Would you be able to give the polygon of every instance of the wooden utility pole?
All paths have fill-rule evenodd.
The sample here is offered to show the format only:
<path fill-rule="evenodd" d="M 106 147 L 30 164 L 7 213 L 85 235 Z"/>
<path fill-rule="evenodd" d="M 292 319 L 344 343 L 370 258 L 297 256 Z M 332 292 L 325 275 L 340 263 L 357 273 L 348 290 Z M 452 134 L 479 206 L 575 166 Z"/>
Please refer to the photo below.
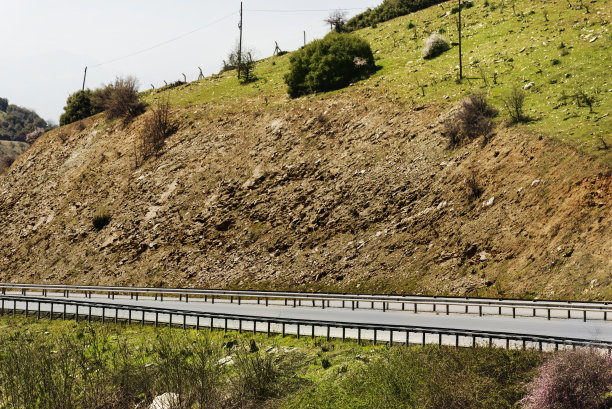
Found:
<path fill-rule="evenodd" d="M 306 33 L 305 29 L 303 33 L 304 35 L 304 46 L 306 46 Z"/>
<path fill-rule="evenodd" d="M 240 6 L 240 21 L 238 26 L 240 31 L 239 43 L 238 58 L 238 78 L 240 79 L 241 77 L 242 47 L 243 22 L 243 4 L 241 1 Z"/>
<path fill-rule="evenodd" d="M 458 26 L 459 46 L 459 68 L 460 70 L 459 81 L 461 81 L 463 76 L 462 75 L 462 46 L 461 25 L 462 25 L 461 18 L 461 0 L 458 0 L 459 9 L 458 14 Z"/>
<path fill-rule="evenodd" d="M 87 67 L 86 65 L 84 72 L 84 77 L 83 82 L 82 89 L 84 92 L 86 80 L 87 69 Z"/>

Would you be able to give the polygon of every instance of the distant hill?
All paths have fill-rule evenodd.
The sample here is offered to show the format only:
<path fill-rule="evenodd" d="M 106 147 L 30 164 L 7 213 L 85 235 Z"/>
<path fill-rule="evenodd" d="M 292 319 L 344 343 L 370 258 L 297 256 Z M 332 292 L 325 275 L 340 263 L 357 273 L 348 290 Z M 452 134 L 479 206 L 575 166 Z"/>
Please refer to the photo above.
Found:
<path fill-rule="evenodd" d="M 0 98 L 0 140 L 11 141 L 15 141 L 33 143 L 36 138 L 46 131 L 54 128 L 37 115 L 34 111 L 15 105 L 10 104 L 6 98 Z"/>
<path fill-rule="evenodd" d="M 440 0 L 384 0 L 381 5 L 373 9 L 369 9 L 362 13 L 357 15 L 348 21 L 345 28 L 351 31 L 372 26 L 372 25 L 380 23 L 421 10 L 436 4 L 444 2 Z"/>

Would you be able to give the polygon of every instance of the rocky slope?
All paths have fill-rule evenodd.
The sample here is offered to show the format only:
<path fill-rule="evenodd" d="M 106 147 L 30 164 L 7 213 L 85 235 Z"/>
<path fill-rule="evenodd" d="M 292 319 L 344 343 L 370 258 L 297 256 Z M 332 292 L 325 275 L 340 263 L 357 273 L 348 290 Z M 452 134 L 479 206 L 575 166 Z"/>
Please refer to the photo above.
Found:
<path fill-rule="evenodd" d="M 0 180 L 0 279 L 8 281 L 286 289 L 319 289 L 343 291 L 591 298 L 600 299 L 612 296 L 612 212 L 610 171 L 570 148 L 520 128 L 499 126 L 491 142 L 483 146 L 481 140 L 449 151 L 440 123 L 447 113 L 435 106 L 413 106 L 391 102 L 373 90 L 359 99 L 339 95 L 286 105 L 283 110 L 252 101 L 218 115 L 211 104 L 174 111 L 180 130 L 168 140 L 159 156 L 136 168 L 133 152 L 142 116 L 125 128 L 100 116 L 88 120 L 83 130 L 76 124 L 43 135 Z M 102 212 L 111 216 L 110 224 L 98 232 L 92 226 L 93 216 Z M 473 177 L 483 194 L 475 198 L 466 181 Z"/>

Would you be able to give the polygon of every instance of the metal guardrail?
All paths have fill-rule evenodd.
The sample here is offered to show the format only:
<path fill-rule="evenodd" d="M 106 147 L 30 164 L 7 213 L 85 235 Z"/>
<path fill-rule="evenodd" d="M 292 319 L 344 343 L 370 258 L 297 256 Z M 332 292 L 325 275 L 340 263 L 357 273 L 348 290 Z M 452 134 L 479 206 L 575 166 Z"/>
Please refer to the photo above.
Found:
<path fill-rule="evenodd" d="M 284 337 L 287 333 L 287 326 L 295 326 L 297 338 L 307 334 L 300 329 L 311 329 L 310 336 L 315 339 L 315 328 L 326 328 L 326 339 L 332 338 L 331 329 L 341 330 L 343 342 L 347 337 L 347 329 L 357 330 L 357 340 L 360 344 L 364 339 L 362 335 L 363 331 L 373 331 L 373 344 L 378 342 L 380 333 L 387 333 L 390 345 L 401 343 L 407 345 L 416 343 L 410 341 L 410 335 L 422 334 L 418 343 L 426 344 L 427 335 L 437 336 L 437 344 L 443 345 L 443 336 L 454 337 L 454 346 L 459 347 L 461 337 L 471 339 L 471 347 L 477 346 L 477 340 L 487 340 L 489 346 L 493 346 L 494 341 L 502 341 L 502 347 L 511 349 L 511 341 L 519 342 L 519 348 L 526 349 L 528 343 L 542 351 L 546 345 L 558 350 L 560 346 L 571 347 L 587 347 L 607 350 L 608 354 L 612 353 L 612 342 L 576 338 L 521 334 L 516 333 L 403 325 L 377 324 L 364 324 L 349 322 L 273 317 L 262 317 L 249 315 L 218 313 L 189 310 L 139 306 L 78 300 L 70 300 L 15 296 L 0 296 L 0 315 L 23 313 L 28 317 L 32 312 L 39 318 L 51 318 L 74 319 L 78 321 L 82 317 L 90 322 L 95 318 L 100 318 L 103 323 L 111 319 L 115 324 L 119 322 L 160 325 L 160 315 L 167 315 L 169 327 L 177 325 L 173 317 L 182 317 L 182 329 L 193 328 L 198 330 L 202 328 L 230 330 L 229 321 L 238 322 L 238 332 L 244 332 L 244 323 L 252 323 L 252 332 L 280 333 Z M 404 340 L 399 342 L 393 335 L 404 334 Z M 202 318 L 209 319 L 209 326 L 200 324 Z M 195 319 L 195 324 L 187 325 L 187 318 Z M 67 309 L 68 305 L 74 307 L 75 311 L 71 314 Z M 146 314 L 154 314 L 155 320 L 147 319 Z M 258 330 L 258 323 L 266 325 L 264 330 Z M 86 307 L 86 313 L 79 313 L 79 307 Z M 120 317 L 120 312 L 127 312 L 127 317 Z M 134 316 L 133 312 L 140 312 L 140 316 Z M 31 303 L 36 305 L 34 309 L 29 308 Z M 49 312 L 42 307 L 49 306 Z M 62 306 L 58 311 L 54 306 Z M 273 325 L 280 326 L 279 331 Z"/>
<path fill-rule="evenodd" d="M 335 307 L 357 309 L 381 309 L 385 311 L 390 309 L 403 310 L 410 309 L 415 313 L 422 312 L 474 314 L 484 315 L 483 309 L 495 309 L 497 315 L 518 316 L 543 316 L 550 320 L 555 312 L 559 313 L 554 318 L 602 320 L 608 321 L 608 316 L 612 311 L 612 304 L 605 302 L 590 302 L 535 300 L 530 301 L 511 299 L 491 299 L 460 297 L 440 297 L 349 294 L 227 290 L 132 287 L 57 285 L 0 283 L 0 290 L 4 296 L 7 290 L 19 290 L 24 297 L 28 291 L 37 291 L 46 296 L 50 293 L 60 293 L 67 298 L 72 294 L 84 294 L 88 299 L 94 294 L 106 294 L 108 298 L 114 299 L 115 295 L 126 295 L 138 299 L 139 295 L 151 296 L 156 300 L 163 301 L 165 297 L 178 297 L 180 301 L 189 302 L 190 297 L 213 303 L 222 300 L 240 304 L 244 301 L 255 301 L 259 304 L 280 303 L 294 307 L 312 303 L 312 307 Z"/>

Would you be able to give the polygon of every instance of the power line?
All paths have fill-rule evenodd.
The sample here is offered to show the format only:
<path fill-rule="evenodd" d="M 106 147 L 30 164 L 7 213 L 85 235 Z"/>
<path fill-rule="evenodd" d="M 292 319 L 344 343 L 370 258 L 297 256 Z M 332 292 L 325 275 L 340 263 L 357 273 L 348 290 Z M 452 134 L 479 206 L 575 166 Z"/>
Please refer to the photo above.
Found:
<path fill-rule="evenodd" d="M 92 66 L 91 68 L 95 68 L 128 58 L 141 54 L 168 44 L 177 41 L 194 33 L 214 25 L 231 17 L 237 14 L 237 12 L 233 12 L 225 16 L 200 27 L 178 36 L 146 48 L 132 53 L 124 56 L 120 57 Z"/>
<path fill-rule="evenodd" d="M 311 12 L 329 12 L 338 10 L 341 11 L 364 10 L 368 9 L 368 7 L 360 7 L 358 8 L 347 8 L 325 9 L 245 9 L 245 11 L 252 12 L 277 12 L 282 13 L 286 12 L 289 13 L 294 12 L 292 13 Z"/>

